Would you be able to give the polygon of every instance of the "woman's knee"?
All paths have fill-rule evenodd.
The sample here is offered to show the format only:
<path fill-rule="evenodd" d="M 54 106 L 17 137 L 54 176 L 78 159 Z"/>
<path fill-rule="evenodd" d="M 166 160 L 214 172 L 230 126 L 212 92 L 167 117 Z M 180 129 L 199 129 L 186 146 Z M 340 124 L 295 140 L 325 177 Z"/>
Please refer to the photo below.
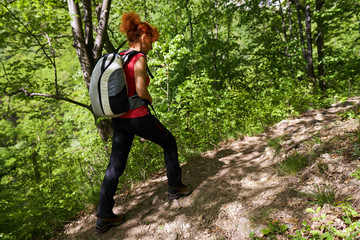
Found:
<path fill-rule="evenodd" d="M 164 150 L 177 150 L 177 144 L 176 140 L 172 134 L 170 133 L 164 142 L 164 144 L 162 146 Z"/>
<path fill-rule="evenodd" d="M 106 177 L 109 179 L 118 179 L 123 173 L 125 169 L 126 164 L 114 164 L 110 163 L 107 169 L 106 173 Z"/>

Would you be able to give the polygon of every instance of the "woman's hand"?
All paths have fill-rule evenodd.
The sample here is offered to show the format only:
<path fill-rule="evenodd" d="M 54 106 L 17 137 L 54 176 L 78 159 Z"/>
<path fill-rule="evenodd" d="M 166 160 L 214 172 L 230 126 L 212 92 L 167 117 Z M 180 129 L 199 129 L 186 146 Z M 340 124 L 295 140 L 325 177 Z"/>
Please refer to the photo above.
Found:
<path fill-rule="evenodd" d="M 136 91 L 137 95 L 141 98 L 150 102 L 151 105 L 152 101 L 152 98 L 147 88 L 147 70 L 146 57 L 143 56 L 139 58 L 134 67 L 134 74 Z"/>

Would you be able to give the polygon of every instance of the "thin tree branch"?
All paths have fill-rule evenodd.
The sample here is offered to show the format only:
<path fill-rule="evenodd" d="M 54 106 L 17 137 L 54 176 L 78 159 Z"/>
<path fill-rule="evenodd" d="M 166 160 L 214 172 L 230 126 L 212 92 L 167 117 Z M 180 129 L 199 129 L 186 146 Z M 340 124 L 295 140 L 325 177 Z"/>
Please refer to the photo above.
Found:
<path fill-rule="evenodd" d="M 48 42 L 48 44 L 51 50 L 50 51 L 52 55 L 53 59 L 54 78 L 55 84 L 55 95 L 59 95 L 58 84 L 57 71 L 56 62 L 55 51 L 52 46 L 51 43 L 51 38 L 46 34 L 48 33 L 43 33 L 46 38 L 47 38 Z"/>
<path fill-rule="evenodd" d="M 360 34 L 360 19 L 358 15 L 356 13 L 356 17 L 358 21 L 359 25 L 358 29 Z"/>
<path fill-rule="evenodd" d="M 22 88 L 19 89 L 25 94 L 25 96 L 29 97 L 40 96 L 38 97 L 52 98 L 66 101 L 77 105 L 85 108 L 91 111 L 92 113 L 92 109 L 91 106 L 84 104 L 68 98 L 57 95 L 53 95 L 40 93 L 29 93 L 26 89 Z"/>
<path fill-rule="evenodd" d="M 58 36 L 53 36 L 54 39 L 67 38 L 73 37 L 70 35 L 56 35 Z"/>
<path fill-rule="evenodd" d="M 4 72 L 4 75 L 8 83 L 10 83 L 10 81 L 7 76 L 8 76 L 6 68 L 4 63 L 2 62 L 4 61 L 0 61 L 1 64 Z"/>
<path fill-rule="evenodd" d="M 104 48 L 105 48 L 107 52 L 115 52 L 116 50 L 109 38 L 108 32 L 105 32 L 106 36 L 105 35 Z"/>
<path fill-rule="evenodd" d="M 1 3 L 0 3 L 12 16 L 15 20 L 19 22 L 26 30 L 36 41 L 41 48 L 44 54 L 49 61 L 54 65 L 54 64 L 51 58 L 46 52 L 44 47 L 41 43 L 40 41 L 35 34 L 33 34 L 23 22 L 7 7 L 7 4 Z"/>
<path fill-rule="evenodd" d="M 127 40 L 124 40 L 118 47 L 115 51 L 116 52 L 118 52 L 127 42 Z"/>
<path fill-rule="evenodd" d="M 56 60 L 55 51 L 52 46 L 51 43 L 51 38 L 45 33 L 41 34 L 45 36 L 47 40 L 47 44 L 49 45 L 51 54 L 52 54 L 52 59 L 47 53 L 45 48 L 46 44 L 42 44 L 36 34 L 32 33 L 27 27 L 5 4 L 1 3 L 7 10 L 26 30 L 36 41 L 38 45 L 46 57 L 52 65 L 54 69 L 55 92 L 57 96 L 58 94 L 59 96 L 58 88 Z"/>
<path fill-rule="evenodd" d="M 107 31 L 107 27 L 110 10 L 111 2 L 111 0 L 104 0 L 102 4 L 100 15 L 100 18 L 97 31 L 97 35 L 95 41 L 93 52 L 95 62 L 100 58 L 105 39 L 105 31 Z"/>

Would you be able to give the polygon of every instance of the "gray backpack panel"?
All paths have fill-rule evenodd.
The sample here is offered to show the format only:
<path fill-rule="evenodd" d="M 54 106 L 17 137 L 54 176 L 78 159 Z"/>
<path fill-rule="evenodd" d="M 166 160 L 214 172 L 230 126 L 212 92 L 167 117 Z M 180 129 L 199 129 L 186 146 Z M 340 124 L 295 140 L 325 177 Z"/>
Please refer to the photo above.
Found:
<path fill-rule="evenodd" d="M 92 108 L 94 112 L 97 116 L 110 117 L 117 117 L 122 115 L 128 111 L 144 105 L 145 101 L 136 95 L 128 98 L 127 93 L 126 77 L 123 68 L 123 64 L 122 57 L 125 58 L 125 61 L 130 60 L 132 56 L 140 52 L 133 51 L 121 56 L 115 53 L 105 54 L 97 63 L 92 74 L 89 88 L 89 92 Z"/>

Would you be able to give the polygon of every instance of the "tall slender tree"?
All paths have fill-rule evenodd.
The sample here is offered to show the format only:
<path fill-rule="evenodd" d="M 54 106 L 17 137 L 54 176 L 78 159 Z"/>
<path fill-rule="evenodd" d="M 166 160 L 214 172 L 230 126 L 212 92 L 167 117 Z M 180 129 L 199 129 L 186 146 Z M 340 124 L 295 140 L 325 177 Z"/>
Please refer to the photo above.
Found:
<path fill-rule="evenodd" d="M 317 64 L 319 87 L 320 85 L 321 90 L 325 92 L 327 89 L 326 83 L 323 77 L 325 73 L 324 64 L 324 26 L 323 17 L 321 16 L 322 8 L 322 7 L 325 2 L 325 0 L 316 0 L 315 2 L 316 10 L 318 14 L 316 15 L 318 16 L 316 21 L 317 25 L 317 35 L 315 41 L 317 46 L 318 66 Z"/>
<path fill-rule="evenodd" d="M 99 6 L 95 6 L 100 10 L 96 11 L 97 17 L 97 24 L 95 25 L 92 18 L 92 7 L 91 0 L 85 0 L 81 1 L 83 10 L 83 14 L 81 14 L 79 1 L 72 0 L 68 0 L 68 9 L 71 16 L 71 25 L 73 36 L 74 45 L 81 67 L 84 81 L 88 89 L 91 77 L 91 73 L 95 64 L 100 57 L 105 43 L 108 43 L 110 49 L 113 50 L 113 46 L 109 40 L 107 30 L 111 4 L 111 0 L 103 0 Z M 112 131 L 109 119 L 103 119 L 97 122 L 97 118 L 94 114 L 96 124 L 103 140 L 109 139 Z M 96 25 L 96 32 L 93 31 Z"/>

